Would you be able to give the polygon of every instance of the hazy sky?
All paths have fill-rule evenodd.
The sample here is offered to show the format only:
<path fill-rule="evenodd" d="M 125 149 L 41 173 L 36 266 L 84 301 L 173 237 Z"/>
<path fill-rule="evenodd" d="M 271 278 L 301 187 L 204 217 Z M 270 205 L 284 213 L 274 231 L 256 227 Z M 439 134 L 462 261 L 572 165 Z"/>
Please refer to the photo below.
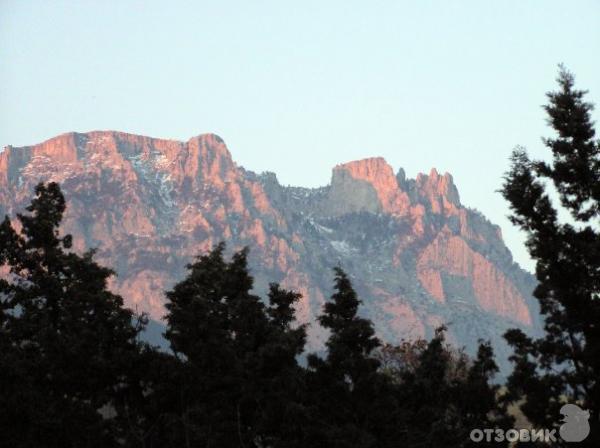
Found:
<path fill-rule="evenodd" d="M 434 167 L 453 174 L 464 204 L 478 209 L 500 226 L 516 259 L 527 268 L 532 266 L 522 245 L 522 238 L 505 218 L 509 208 L 497 192 L 511 149 L 521 143 L 535 155 L 545 154 L 539 137 L 549 134 L 541 107 L 545 92 L 555 87 L 556 65 L 563 61 L 577 76 L 578 85 L 591 91 L 588 98 L 600 106 L 600 1 L 303 1 L 219 1 L 203 2 L 98 0 L 58 1 L 0 0 L 0 146 L 34 144 L 63 132 L 109 129 L 184 140 L 201 133 L 214 132 L 223 137 L 238 164 L 256 171 L 275 171 L 283 184 L 318 186 L 329 182 L 331 168 L 338 163 L 371 156 L 384 156 L 395 170 L 403 166 L 410 177 Z"/>

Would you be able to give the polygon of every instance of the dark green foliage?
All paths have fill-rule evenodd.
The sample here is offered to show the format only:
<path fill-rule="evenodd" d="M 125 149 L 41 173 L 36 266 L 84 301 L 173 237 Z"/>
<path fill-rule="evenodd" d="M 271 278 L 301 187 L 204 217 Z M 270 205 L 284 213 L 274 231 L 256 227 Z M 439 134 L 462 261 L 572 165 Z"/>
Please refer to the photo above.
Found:
<path fill-rule="evenodd" d="M 335 286 L 336 292 L 332 295 L 332 300 L 326 303 L 322 314 L 318 319 L 320 324 L 331 331 L 331 335 L 326 344 L 328 351 L 327 362 L 340 377 L 346 377 L 346 381 L 355 384 L 375 373 L 379 365 L 378 361 L 370 356 L 373 350 L 380 346 L 380 342 L 375 336 L 375 332 L 372 324 L 369 320 L 356 316 L 360 303 L 348 277 L 341 268 L 335 268 Z M 318 365 L 319 361 L 312 356 L 310 363 Z"/>
<path fill-rule="evenodd" d="M 303 414 L 300 398 L 303 375 L 294 358 L 303 351 L 305 339 L 305 327 L 292 328 L 293 306 L 299 295 L 272 285 L 269 295 L 270 306 L 265 306 L 258 296 L 251 294 L 253 281 L 247 270 L 247 249 L 234 254 L 230 263 L 224 260 L 224 243 L 206 255 L 200 256 L 194 264 L 190 265 L 188 277 L 167 294 L 168 323 L 167 336 L 176 355 L 181 359 L 184 378 L 179 393 L 182 398 L 178 411 L 181 423 L 180 432 L 186 445 L 193 446 L 209 444 L 216 446 L 293 446 Z"/>
<path fill-rule="evenodd" d="M 127 373 L 136 359 L 139 347 L 136 338 L 143 322 L 134 325 L 132 312 L 123 308 L 123 299 L 107 290 L 107 280 L 113 272 L 96 264 L 91 251 L 81 256 L 71 252 L 71 236 L 61 237 L 58 230 L 65 208 L 65 201 L 57 183 L 37 185 L 35 198 L 27 209 L 29 214 L 17 216 L 22 228 L 21 232 L 15 231 L 7 217 L 0 225 L 0 266 L 8 267 L 9 273 L 0 282 L 0 394 L 3 403 L 0 409 L 0 446 L 51 446 L 62 447 L 113 446 L 118 435 L 118 418 L 112 415 L 119 400 L 128 393 Z M 102 418 L 101 411 L 115 418 Z"/>
<path fill-rule="evenodd" d="M 469 435 L 472 429 L 499 428 L 507 429 L 512 427 L 512 420 L 507 414 L 504 405 L 498 403 L 499 386 L 490 384 L 498 369 L 493 359 L 493 351 L 488 343 L 481 343 L 476 359 L 471 360 L 462 351 L 454 349 L 445 342 L 444 327 L 437 330 L 434 338 L 428 342 L 420 340 L 397 347 L 384 346 L 383 355 L 387 368 L 385 373 L 391 376 L 398 387 L 398 399 L 402 406 L 402 413 L 400 417 L 404 431 L 402 436 L 403 446 L 413 447 L 462 447 L 471 445 Z M 504 443 L 496 446 L 508 446 Z"/>
<path fill-rule="evenodd" d="M 261 387 L 259 393 L 261 410 L 258 417 L 257 433 L 263 435 L 260 439 L 263 446 L 292 447 L 301 447 L 307 420 L 306 409 L 304 403 L 305 381 L 305 371 L 297 364 L 297 357 L 303 352 L 306 340 L 306 325 L 295 327 L 291 326 L 295 319 L 293 305 L 301 298 L 300 294 L 282 289 L 276 284 L 270 284 L 269 305 L 267 309 L 270 329 L 267 343 L 260 353 L 261 366 L 257 373 Z"/>
<path fill-rule="evenodd" d="M 590 411 L 591 435 L 584 443 L 597 446 L 600 439 L 600 334 L 600 234 L 598 230 L 600 211 L 600 143 L 594 139 L 595 133 L 590 116 L 592 105 L 584 101 L 585 92 L 575 89 L 573 76 L 562 67 L 558 78 L 559 90 L 548 94 L 549 103 L 545 107 L 549 123 L 556 132 L 556 138 L 544 140 L 552 155 L 550 162 L 530 160 L 525 151 L 520 148 L 513 153 L 511 170 L 506 175 L 502 193 L 511 205 L 511 221 L 527 234 L 527 247 L 536 264 L 536 274 L 539 284 L 534 292 L 545 319 L 545 336 L 534 341 L 518 330 L 510 330 L 505 337 L 514 349 L 513 361 L 516 367 L 508 382 L 514 400 L 526 397 L 521 409 L 530 421 L 540 427 L 555 427 L 560 419 L 559 409 L 564 402 L 576 403 Z M 561 210 L 571 216 L 567 221 L 559 219 Z"/>
<path fill-rule="evenodd" d="M 374 350 L 380 346 L 371 322 L 356 315 L 360 303 L 348 277 L 341 268 L 335 268 L 335 291 L 331 300 L 325 304 L 323 313 L 319 318 L 320 324 L 331 332 L 327 345 L 327 356 L 324 360 L 314 355 L 309 356 L 309 399 L 313 408 L 309 440 L 311 446 L 344 447 L 374 447 L 397 446 L 397 404 L 393 397 L 393 387 L 388 378 L 379 372 L 379 363 L 372 355 Z"/>

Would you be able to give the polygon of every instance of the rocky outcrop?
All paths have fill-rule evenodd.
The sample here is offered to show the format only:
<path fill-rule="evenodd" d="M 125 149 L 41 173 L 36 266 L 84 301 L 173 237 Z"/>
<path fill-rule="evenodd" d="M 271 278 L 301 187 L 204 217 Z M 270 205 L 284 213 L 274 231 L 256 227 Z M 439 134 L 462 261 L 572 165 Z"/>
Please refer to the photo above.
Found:
<path fill-rule="evenodd" d="M 340 164 L 334 168 L 330 185 L 316 189 L 281 186 L 272 172 L 258 175 L 236 165 L 223 141 L 214 134 L 199 135 L 184 143 L 116 132 L 67 133 L 37 145 L 19 148 L 7 147 L 0 155 L 0 212 L 13 216 L 27 204 L 37 181 L 60 181 L 68 201 L 64 231 L 74 234 L 76 251 L 97 246 L 99 260 L 117 271 L 111 287 L 123 295 L 130 305 L 160 320 L 164 313 L 164 291 L 185 275 L 185 264 L 221 240 L 227 241 L 231 250 L 247 245 L 251 247 L 251 264 L 257 291 L 265 291 L 269 281 L 277 281 L 304 294 L 297 311 L 300 321 L 311 322 L 310 347 L 319 348 L 326 335 L 314 321 L 331 290 L 331 267 L 340 264 L 349 272 L 364 302 L 363 313 L 374 321 L 382 338 L 394 343 L 403 338 L 431 335 L 437 324 L 448 323 L 451 339 L 471 350 L 479 338 L 491 339 L 505 356 L 501 333 L 514 325 L 531 333 L 539 331 L 538 314 L 531 296 L 534 278 L 518 268 L 502 240 L 500 230 L 477 212 L 463 206 L 451 175 L 432 172 L 409 180 L 401 168 L 397 173 L 380 157 Z"/>
<path fill-rule="evenodd" d="M 328 204 L 330 213 L 337 214 L 345 214 L 353 212 L 367 211 L 373 213 L 380 212 L 395 215 L 405 215 L 410 205 L 408 195 L 403 190 L 399 189 L 398 182 L 391 166 L 382 158 L 371 158 L 363 160 L 356 161 L 336 166 L 333 171 Z"/>
<path fill-rule="evenodd" d="M 459 236 L 453 235 L 444 229 L 421 253 L 417 262 L 417 275 L 423 287 L 437 300 L 444 303 L 448 294 L 444 288 L 443 278 L 448 282 L 452 282 L 452 277 L 458 277 L 465 280 L 466 290 L 460 291 L 464 297 L 472 296 L 476 300 L 476 304 L 486 311 L 515 320 L 526 325 L 532 325 L 531 314 L 522 295 L 500 270 L 481 254 L 471 249 L 464 239 Z"/>

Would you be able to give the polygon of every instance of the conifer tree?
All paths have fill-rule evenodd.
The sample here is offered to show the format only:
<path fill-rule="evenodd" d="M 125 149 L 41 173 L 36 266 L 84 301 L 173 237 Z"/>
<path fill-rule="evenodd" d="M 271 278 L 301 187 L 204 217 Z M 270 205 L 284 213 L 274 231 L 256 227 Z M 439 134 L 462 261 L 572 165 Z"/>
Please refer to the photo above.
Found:
<path fill-rule="evenodd" d="M 487 343 L 480 343 L 477 356 L 472 360 L 461 350 L 454 348 L 445 342 L 445 327 L 441 327 L 436 330 L 435 336 L 425 344 L 420 340 L 410 343 L 400 351 L 401 358 L 407 355 L 411 358 L 407 361 L 401 359 L 394 363 L 398 367 L 393 371 L 398 389 L 398 401 L 403 404 L 399 422 L 404 429 L 402 441 L 404 446 L 411 447 L 431 446 L 462 447 L 471 445 L 470 433 L 473 429 L 500 428 L 505 430 L 511 428 L 513 421 L 507 414 L 505 405 L 498 400 L 500 386 L 493 384 L 492 380 L 498 369 L 494 361 L 492 347 Z M 508 442 L 504 441 L 494 446 L 507 446 Z"/>
<path fill-rule="evenodd" d="M 224 260 L 225 245 L 222 243 L 206 255 L 201 255 L 189 268 L 189 276 L 167 293 L 168 325 L 166 335 L 182 364 L 183 374 L 178 412 L 179 428 L 184 446 L 210 445 L 219 446 L 296 446 L 294 440 L 300 438 L 297 417 L 301 411 L 300 400 L 301 370 L 296 362 L 296 356 L 304 349 L 305 327 L 291 328 L 294 316 L 292 306 L 299 296 L 272 284 L 268 308 L 257 295 L 252 294 L 253 280 L 248 271 L 247 261 L 248 249 L 235 253 L 229 262 Z"/>
<path fill-rule="evenodd" d="M 391 387 L 386 378 L 378 372 L 379 363 L 372 355 L 380 345 L 371 322 L 357 315 L 360 302 L 348 276 L 339 266 L 335 271 L 335 292 L 323 308 L 323 313 L 318 319 L 322 326 L 330 331 L 330 336 L 326 344 L 327 357 L 323 359 L 311 354 L 308 359 L 310 372 L 309 379 L 310 400 L 314 408 L 310 439 L 312 445 L 339 447 L 380 447 L 397 445 L 398 440 L 393 434 L 397 423 L 394 419 L 396 410 Z"/>
<path fill-rule="evenodd" d="M 463 434 L 456 434 L 457 421 L 459 417 L 456 410 L 452 405 L 453 387 L 456 377 L 450 378 L 451 369 L 460 376 L 466 368 L 466 361 L 461 355 L 453 359 L 451 351 L 445 345 L 444 328 L 436 329 L 436 334 L 419 355 L 415 371 L 402 372 L 399 398 L 404 404 L 406 421 L 402 423 L 406 431 L 406 446 L 437 446 L 441 444 L 448 446 L 456 446 L 460 440 L 466 440 Z M 453 360 L 456 365 L 451 367 Z"/>
<path fill-rule="evenodd" d="M 201 445 L 234 446 L 238 441 L 235 404 L 239 399 L 239 369 L 233 348 L 225 290 L 227 286 L 227 264 L 223 258 L 225 246 L 221 244 L 208 254 L 198 257 L 194 263 L 188 266 L 189 276 L 167 293 L 167 326 L 166 337 L 170 342 L 172 350 L 181 362 L 181 369 L 172 401 L 175 405 L 174 414 L 169 418 L 173 423 L 172 429 L 174 441 L 179 437 L 178 445 L 187 447 Z"/>
<path fill-rule="evenodd" d="M 305 370 L 298 364 L 297 359 L 303 352 L 306 340 L 306 325 L 295 325 L 295 311 L 293 306 L 302 296 L 298 293 L 284 289 L 272 282 L 268 295 L 269 305 L 266 309 L 269 321 L 269 332 L 267 341 L 260 351 L 258 368 L 256 374 L 260 379 L 260 387 L 258 395 L 259 409 L 257 433 L 260 437 L 261 446 L 294 447 L 303 447 L 308 419 L 305 404 Z"/>
<path fill-rule="evenodd" d="M 17 214 L 22 230 L 16 231 L 7 216 L 0 225 L 0 268 L 4 267 L 6 274 L 0 282 L 0 395 L 4 400 L 0 409 L 0 446 L 109 447 L 117 444 L 119 416 L 114 413 L 120 399 L 129 390 L 128 373 L 140 349 L 136 339 L 144 319 L 135 324 L 133 312 L 123 307 L 123 299 L 107 290 L 107 280 L 114 272 L 98 265 L 93 259 L 94 252 L 90 251 L 81 256 L 71 251 L 72 239 L 70 235 L 60 236 L 59 227 L 66 207 L 64 198 L 57 183 L 38 184 L 27 214 Z"/>
<path fill-rule="evenodd" d="M 545 107 L 549 123 L 556 132 L 555 137 L 543 140 L 550 151 L 549 161 L 531 160 L 523 149 L 516 149 L 512 156 L 512 165 L 505 178 L 502 193 L 512 209 L 510 220 L 527 234 L 526 245 L 532 258 L 536 261 L 536 276 L 539 283 L 534 292 L 545 320 L 545 335 L 539 339 L 532 339 L 519 330 L 510 330 L 505 337 L 514 350 L 513 360 L 515 367 L 508 381 L 513 400 L 523 399 L 522 410 L 528 419 L 538 427 L 556 427 L 561 418 L 559 411 L 564 402 L 576 404 L 590 412 L 591 433 L 584 443 L 597 447 L 600 440 L 600 235 L 598 228 L 600 213 L 600 148 L 590 115 L 593 106 L 584 100 L 585 92 L 575 88 L 573 75 L 561 67 L 558 78 L 559 90 L 547 94 L 548 103 Z"/>
<path fill-rule="evenodd" d="M 494 352 L 489 341 L 480 341 L 476 357 L 470 362 L 467 374 L 463 381 L 458 385 L 458 389 L 455 395 L 461 417 L 461 425 L 465 439 L 472 429 L 479 428 L 493 428 L 507 430 L 513 428 L 515 421 L 508 411 L 507 404 L 503 398 L 505 392 L 497 381 L 496 376 L 499 370 L 494 358 Z M 495 446 L 507 446 L 506 441 Z"/>

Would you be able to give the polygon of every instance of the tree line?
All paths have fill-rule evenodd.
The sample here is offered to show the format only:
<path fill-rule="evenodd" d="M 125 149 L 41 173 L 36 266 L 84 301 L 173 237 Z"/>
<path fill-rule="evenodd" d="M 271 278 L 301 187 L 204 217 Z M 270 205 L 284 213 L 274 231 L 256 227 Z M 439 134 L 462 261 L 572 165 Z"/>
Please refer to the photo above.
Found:
<path fill-rule="evenodd" d="M 589 410 L 592 429 L 586 443 L 593 447 L 600 439 L 599 331 L 600 247 L 597 223 L 600 210 L 600 149 L 590 116 L 592 106 L 583 100 L 585 92 L 574 89 L 573 75 L 561 68 L 558 91 L 548 93 L 547 115 L 558 136 L 544 141 L 552 153 L 552 161 L 531 161 L 524 150 L 515 151 L 501 191 L 511 207 L 511 220 L 526 232 L 528 249 L 536 262 L 537 287 L 534 293 L 545 319 L 545 336 L 535 341 L 518 330 L 507 331 L 506 339 L 513 348 L 513 371 L 504 388 L 492 382 L 497 369 L 491 344 L 482 341 L 474 358 L 446 343 L 443 326 L 431 340 L 406 341 L 396 347 L 379 341 L 371 322 L 359 315 L 360 303 L 349 276 L 339 266 L 332 271 L 334 291 L 317 320 L 329 333 L 324 354 L 305 354 L 306 326 L 295 322 L 294 306 L 301 296 L 272 283 L 265 298 L 254 294 L 246 248 L 228 257 L 223 243 L 189 263 L 186 276 L 166 294 L 165 337 L 171 348 L 166 352 L 143 342 L 140 336 L 148 320 L 125 307 L 123 298 L 107 289 L 113 271 L 96 263 L 93 250 L 80 255 L 72 251 L 72 237 L 59 231 L 67 203 L 57 183 L 40 183 L 26 212 L 17 215 L 18 231 L 7 216 L 0 225 L 0 369 L 0 446 L 15 447 L 411 447 L 459 447 L 475 445 L 468 435 L 475 428 L 511 428 L 516 424 L 508 408 L 516 405 L 533 426 L 553 428 L 559 424 L 559 408 L 568 401 Z M 569 223 L 562 223 L 552 194 L 571 215 Z M 505 440 L 494 445 L 509 446 Z"/>

